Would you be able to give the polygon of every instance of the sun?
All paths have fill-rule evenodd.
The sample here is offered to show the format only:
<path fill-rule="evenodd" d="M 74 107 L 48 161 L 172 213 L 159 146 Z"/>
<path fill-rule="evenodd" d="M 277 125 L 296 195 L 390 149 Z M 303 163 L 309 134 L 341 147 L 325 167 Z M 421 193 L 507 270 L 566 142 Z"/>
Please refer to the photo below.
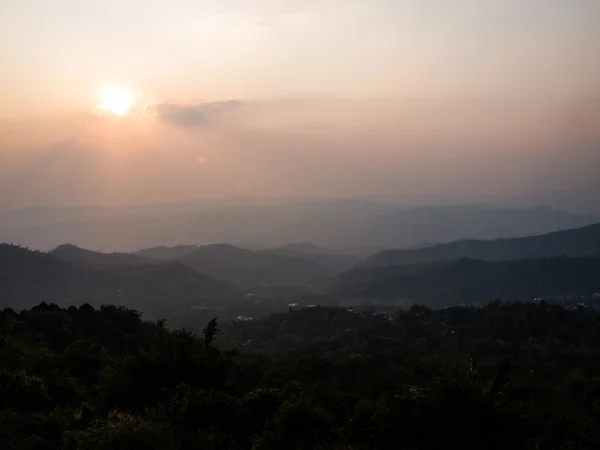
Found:
<path fill-rule="evenodd" d="M 125 89 L 119 86 L 112 86 L 103 90 L 100 103 L 96 106 L 98 110 L 121 116 L 125 115 L 132 105 L 134 101 L 132 95 Z"/>

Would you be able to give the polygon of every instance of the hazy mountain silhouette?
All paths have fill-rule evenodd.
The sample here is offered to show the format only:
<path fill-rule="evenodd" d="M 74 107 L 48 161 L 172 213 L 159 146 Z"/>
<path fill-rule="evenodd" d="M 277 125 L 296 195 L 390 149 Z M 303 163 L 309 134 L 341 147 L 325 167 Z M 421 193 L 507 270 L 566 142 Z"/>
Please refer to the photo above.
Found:
<path fill-rule="evenodd" d="M 88 260 L 82 262 L 80 258 L 76 264 L 59 259 L 51 254 L 33 251 L 21 247 L 5 244 L 0 244 L 0 307 L 11 307 L 15 309 L 27 308 L 42 301 L 53 302 L 61 305 L 89 303 L 96 305 L 110 303 L 123 305 L 143 311 L 148 314 L 163 314 L 169 311 L 183 306 L 204 303 L 213 304 L 240 292 L 239 288 L 231 283 L 219 280 L 200 273 L 180 263 L 124 264 L 114 264 L 112 260 L 107 264 L 90 264 Z M 76 253 L 88 255 L 85 250 L 78 249 Z M 106 258 L 95 255 L 93 260 Z"/>
<path fill-rule="evenodd" d="M 253 251 L 236 247 L 228 244 L 215 244 L 202 247 L 195 251 L 183 256 L 177 260 L 199 271 L 220 279 L 227 280 L 243 286 L 249 287 L 271 285 L 279 286 L 302 285 L 323 285 L 332 274 L 332 270 L 325 266 L 309 259 L 289 253 L 280 253 L 269 251 Z"/>
<path fill-rule="evenodd" d="M 460 239 L 492 239 L 534 235 L 583 226 L 598 222 L 598 217 L 575 214 L 543 208 L 522 209 L 475 206 L 436 206 L 408 207 L 396 204 L 359 200 L 286 201 L 281 199 L 279 203 L 251 203 L 225 206 L 215 203 L 210 206 L 186 205 L 100 209 L 94 216 L 94 210 L 57 209 L 57 215 L 47 208 L 41 211 L 16 211 L 0 213 L 0 234 L 4 240 L 34 248 L 47 250 L 68 241 L 81 247 L 105 251 L 130 251 L 157 246 L 202 245 L 226 242 L 236 245 L 243 243 L 253 248 L 273 248 L 292 242 L 308 242 L 345 253 L 355 253 L 358 248 L 363 255 L 388 248 L 402 248 L 426 242 L 448 242 Z"/>
<path fill-rule="evenodd" d="M 266 249 L 264 252 L 297 258 L 304 258 L 327 267 L 335 271 L 340 271 L 348 269 L 360 260 L 360 256 L 339 252 L 309 243 L 291 243 L 272 249 Z"/>
<path fill-rule="evenodd" d="M 102 266 L 120 266 L 124 265 L 131 266 L 136 266 L 154 264 L 159 264 L 156 260 L 147 258 L 134 254 L 119 252 L 105 253 L 97 252 L 81 248 L 71 244 L 63 244 L 52 250 L 50 254 L 58 259 L 72 263 L 76 265 Z"/>
<path fill-rule="evenodd" d="M 392 301 L 406 303 L 421 303 L 433 306 L 444 306 L 475 302 L 484 302 L 496 299 L 511 301 L 526 301 L 538 297 L 545 297 L 569 295 L 589 295 L 600 291 L 600 258 L 575 258 L 558 257 L 527 260 L 488 262 L 468 259 L 398 266 L 391 266 L 372 268 L 358 268 L 344 273 L 331 291 L 347 297 Z"/>
<path fill-rule="evenodd" d="M 180 245 L 172 247 L 162 246 L 153 247 L 136 251 L 135 254 L 150 259 L 166 261 L 171 261 L 185 256 L 198 250 L 201 247 L 193 245 Z"/>
<path fill-rule="evenodd" d="M 328 265 L 319 263 L 317 259 L 326 259 L 334 265 L 339 264 L 336 258 L 345 258 L 345 255 L 337 255 L 333 252 L 316 255 L 314 259 L 310 255 L 284 250 L 262 250 L 252 251 L 225 244 L 216 244 L 202 247 L 192 246 L 156 247 L 141 250 L 135 253 L 102 253 L 80 248 L 70 244 L 64 244 L 51 251 L 50 255 L 80 267 L 105 268 L 128 266 L 165 265 L 175 262 L 185 265 L 201 273 L 249 287 L 266 286 L 323 285 L 333 273 L 333 269 Z M 344 268 L 351 267 L 350 261 Z"/>
<path fill-rule="evenodd" d="M 600 220 L 595 217 L 568 213 L 543 207 L 526 209 L 496 208 L 481 206 L 441 206 L 437 207 L 416 207 L 394 212 L 377 217 L 373 222 L 373 237 L 371 242 L 373 246 L 398 247 L 411 246 L 425 242 L 449 242 L 461 239 L 484 239 L 507 238 L 541 234 L 593 224 Z M 398 245 L 392 244 L 398 241 Z"/>
<path fill-rule="evenodd" d="M 303 254 L 325 254 L 329 255 L 333 254 L 337 254 L 337 252 L 327 248 L 320 246 L 314 244 L 309 242 L 305 242 L 303 243 L 289 243 L 281 246 L 276 249 L 281 250 L 285 250 L 296 253 Z"/>
<path fill-rule="evenodd" d="M 600 189 L 598 186 L 588 185 L 590 186 L 567 189 L 554 190 L 542 193 L 517 196 L 507 199 L 507 203 L 513 205 L 518 205 L 522 207 L 531 207 L 531 205 L 546 205 L 553 208 L 560 209 L 567 209 L 570 211 L 586 214 L 600 215 Z"/>
<path fill-rule="evenodd" d="M 464 258 L 469 258 L 490 261 L 561 256 L 579 257 L 594 256 L 600 256 L 600 223 L 580 228 L 556 232 L 543 235 L 508 239 L 486 240 L 470 240 L 458 241 L 446 244 L 439 244 L 423 248 L 407 250 L 388 250 L 380 252 L 368 258 L 361 263 L 360 267 L 371 267 L 397 265 Z"/>
<path fill-rule="evenodd" d="M 198 271 L 222 280 L 226 280 L 246 287 L 267 286 L 321 285 L 325 283 L 332 274 L 332 270 L 325 266 L 304 258 L 286 254 L 279 254 L 267 251 L 252 251 L 226 244 L 214 244 L 202 247 L 177 259 L 180 262 Z"/>

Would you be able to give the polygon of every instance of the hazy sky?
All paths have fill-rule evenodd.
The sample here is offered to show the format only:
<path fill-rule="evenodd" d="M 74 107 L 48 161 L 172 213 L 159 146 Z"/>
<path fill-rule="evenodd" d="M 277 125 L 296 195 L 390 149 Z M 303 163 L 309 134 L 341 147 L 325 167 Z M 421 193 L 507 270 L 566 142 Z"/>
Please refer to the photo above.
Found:
<path fill-rule="evenodd" d="M 3 0 L 0 9 L 0 208 L 39 204 L 112 203 L 145 202 L 234 195 L 446 195 L 465 201 L 491 196 L 507 196 L 582 186 L 599 186 L 600 147 L 600 1 L 594 0 L 123 0 Z M 122 117 L 96 107 L 106 101 L 106 89 L 114 87 L 125 91 L 132 105 Z"/>

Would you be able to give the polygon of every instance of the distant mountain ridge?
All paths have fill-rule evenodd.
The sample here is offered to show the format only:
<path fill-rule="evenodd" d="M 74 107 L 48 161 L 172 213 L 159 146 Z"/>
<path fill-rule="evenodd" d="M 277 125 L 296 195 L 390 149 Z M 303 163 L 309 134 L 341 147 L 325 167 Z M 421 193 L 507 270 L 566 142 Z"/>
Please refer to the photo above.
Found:
<path fill-rule="evenodd" d="M 178 261 L 203 273 L 247 287 L 264 286 L 323 285 L 333 274 L 333 270 L 315 261 L 293 254 L 272 252 L 259 250 L 255 251 L 244 249 L 227 244 L 215 244 L 202 247 L 177 259 Z"/>
<path fill-rule="evenodd" d="M 135 254 L 120 252 L 105 253 L 92 251 L 70 244 L 63 244 L 50 251 L 49 254 L 61 260 L 81 265 L 81 264 L 93 266 L 115 266 L 124 265 L 129 266 L 152 265 L 158 264 L 158 261 Z"/>
<path fill-rule="evenodd" d="M 178 262 L 158 264 L 154 262 L 150 264 L 115 264 L 112 260 L 106 264 L 101 264 L 77 261 L 71 262 L 58 258 L 52 254 L 33 251 L 17 246 L 0 243 L 0 307 L 11 307 L 15 309 L 27 308 L 42 301 L 53 302 L 62 305 L 89 303 L 97 305 L 111 303 L 134 308 L 149 314 L 164 314 L 173 309 L 200 303 L 212 304 L 241 293 L 241 289 L 235 285 L 200 273 Z M 86 254 L 87 250 L 69 248 L 69 253 Z"/>
<path fill-rule="evenodd" d="M 163 246 L 158 246 L 139 250 L 135 252 L 135 255 L 141 256 L 150 259 L 166 261 L 171 261 L 185 256 L 198 250 L 201 246 L 191 245 L 178 245 L 173 247 Z"/>
<path fill-rule="evenodd" d="M 253 248 L 277 248 L 291 242 L 309 242 L 320 247 L 335 249 L 342 253 L 355 253 L 358 248 L 363 255 L 388 248 L 405 248 L 425 242 L 448 242 L 460 239 L 485 239 L 506 238 L 539 234 L 583 226 L 598 222 L 598 217 L 544 208 L 518 208 L 468 205 L 411 206 L 352 199 L 328 199 L 330 200 L 235 205 L 187 206 L 168 205 L 140 208 L 92 209 L 51 209 L 0 212 L 0 235 L 6 241 L 46 251 L 68 241 L 81 247 L 105 251 L 128 251 L 159 246 L 177 246 L 182 243 L 201 246 L 224 242 L 235 244 L 245 243 Z M 287 249 L 309 254 L 308 248 L 296 245 Z"/>
<path fill-rule="evenodd" d="M 437 307 L 476 302 L 485 302 L 497 299 L 509 301 L 527 301 L 536 297 L 582 295 L 590 295 L 600 292 L 600 258 L 579 258 L 556 257 L 536 259 L 489 262 L 469 259 L 369 268 L 357 268 L 344 273 L 332 289 L 336 294 L 348 297 L 397 302 L 406 304 L 421 303 Z"/>
<path fill-rule="evenodd" d="M 521 259 L 561 256 L 578 257 L 600 257 L 600 223 L 583 227 L 541 235 L 517 238 L 488 240 L 464 240 L 430 246 L 416 249 L 401 250 L 388 250 L 377 253 L 361 262 L 358 266 L 364 268 L 388 266 L 467 258 L 489 261 L 516 260 Z"/>
<path fill-rule="evenodd" d="M 264 249 L 263 252 L 268 252 L 296 258 L 301 258 L 310 260 L 316 263 L 327 267 L 336 272 L 349 269 L 360 260 L 360 257 L 354 254 L 336 251 L 309 243 L 291 243 L 276 248 L 268 249 Z"/>
<path fill-rule="evenodd" d="M 325 284 L 334 274 L 335 270 L 329 266 L 321 263 L 319 259 L 329 259 L 339 264 L 332 255 L 318 255 L 314 258 L 310 255 L 284 250 L 248 250 L 228 244 L 216 244 L 204 246 L 192 246 L 186 245 L 171 247 L 155 247 L 132 253 L 102 253 L 80 248 L 69 243 L 58 247 L 49 253 L 56 258 L 79 266 L 97 268 L 105 267 L 163 265 L 175 263 L 184 265 L 200 273 L 249 288 L 261 286 L 313 286 Z M 343 268 L 349 268 L 352 264 L 346 264 Z"/>
<path fill-rule="evenodd" d="M 292 252 L 296 253 L 307 254 L 328 254 L 328 255 L 336 253 L 336 252 L 322 246 L 319 246 L 309 242 L 304 242 L 302 243 L 290 243 L 277 247 L 277 250 L 283 250 Z"/>

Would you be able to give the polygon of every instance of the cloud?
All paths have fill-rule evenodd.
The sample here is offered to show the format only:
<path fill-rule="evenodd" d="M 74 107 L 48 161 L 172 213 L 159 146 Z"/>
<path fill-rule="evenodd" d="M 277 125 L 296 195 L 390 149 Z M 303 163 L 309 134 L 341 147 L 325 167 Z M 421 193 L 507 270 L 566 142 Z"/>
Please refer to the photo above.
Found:
<path fill-rule="evenodd" d="M 192 128 L 206 125 L 221 115 L 236 109 L 243 105 L 243 102 L 236 100 L 227 100 L 229 101 L 208 102 L 196 104 L 186 105 L 166 103 L 155 105 L 155 110 L 158 117 L 164 122 L 176 126 L 186 128 Z"/>

